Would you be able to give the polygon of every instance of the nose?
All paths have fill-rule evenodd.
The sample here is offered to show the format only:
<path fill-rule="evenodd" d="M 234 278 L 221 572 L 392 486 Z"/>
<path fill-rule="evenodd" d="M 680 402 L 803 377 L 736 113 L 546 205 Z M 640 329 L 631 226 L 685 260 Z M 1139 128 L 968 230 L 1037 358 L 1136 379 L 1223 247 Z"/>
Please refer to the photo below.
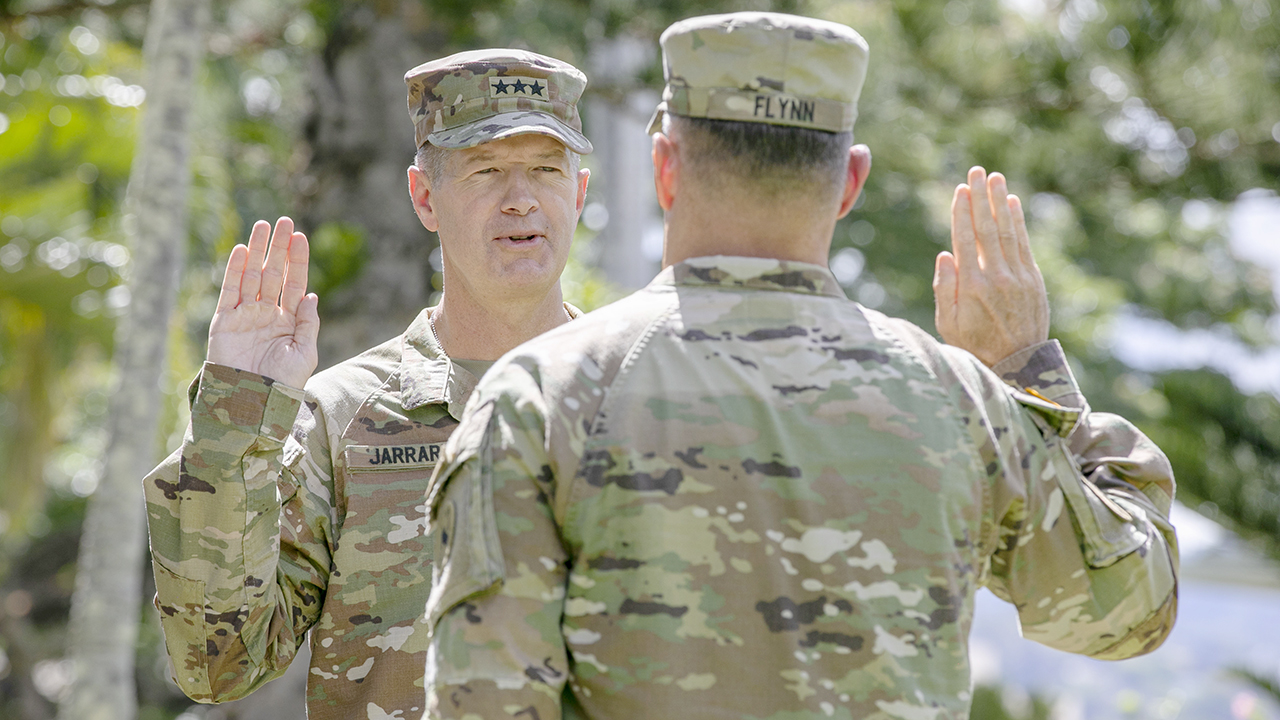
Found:
<path fill-rule="evenodd" d="M 509 175 L 509 180 L 506 186 L 502 204 L 503 212 L 523 216 L 527 215 L 537 209 L 538 202 L 533 190 L 533 184 L 525 172 L 514 172 Z"/>

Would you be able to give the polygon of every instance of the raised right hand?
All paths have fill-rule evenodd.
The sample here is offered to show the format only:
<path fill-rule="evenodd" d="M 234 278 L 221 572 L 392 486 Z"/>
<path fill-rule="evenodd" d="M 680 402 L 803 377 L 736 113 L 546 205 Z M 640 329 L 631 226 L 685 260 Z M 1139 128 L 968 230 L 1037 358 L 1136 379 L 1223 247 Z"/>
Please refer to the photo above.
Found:
<path fill-rule="evenodd" d="M 293 221 L 286 216 L 277 221 L 268 249 L 269 223 L 260 219 L 252 228 L 248 246 L 237 244 L 230 254 L 217 306 L 210 327 L 207 359 L 212 362 L 260 374 L 290 386 L 302 388 L 318 363 L 317 339 L 319 324 L 316 294 L 306 292 L 309 250 L 306 235 L 293 231 Z"/>
<path fill-rule="evenodd" d="M 1047 340 L 1051 316 L 1043 277 L 1033 257 L 1021 203 L 1017 197 L 1008 194 L 1006 180 L 999 172 L 988 175 L 977 165 L 968 172 L 968 183 L 957 186 L 952 205 L 952 252 L 940 252 L 936 260 L 933 286 L 936 300 L 935 323 L 944 342 L 969 351 L 990 367 L 1020 350 Z"/>

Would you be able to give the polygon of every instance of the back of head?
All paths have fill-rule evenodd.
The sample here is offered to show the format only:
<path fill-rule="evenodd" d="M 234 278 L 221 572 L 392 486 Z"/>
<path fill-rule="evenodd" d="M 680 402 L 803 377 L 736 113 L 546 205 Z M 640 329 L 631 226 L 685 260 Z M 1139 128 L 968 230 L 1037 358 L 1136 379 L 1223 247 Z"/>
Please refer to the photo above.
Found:
<path fill-rule="evenodd" d="M 663 121 L 665 133 L 677 140 L 688 177 L 708 194 L 723 196 L 727 193 L 751 196 L 783 197 L 790 199 L 807 198 L 827 204 L 838 198 L 842 190 L 852 136 L 850 132 L 833 132 L 740 121 L 691 118 L 669 115 Z"/>
<path fill-rule="evenodd" d="M 776 13 L 746 12 L 690 18 L 672 25 L 661 36 L 666 84 L 662 101 L 649 128 L 652 133 L 662 126 L 680 145 L 682 159 L 695 181 L 713 192 L 733 185 L 753 194 L 800 196 L 837 196 L 842 188 L 858 100 L 865 77 L 868 51 L 866 41 L 850 28 L 837 23 Z"/>

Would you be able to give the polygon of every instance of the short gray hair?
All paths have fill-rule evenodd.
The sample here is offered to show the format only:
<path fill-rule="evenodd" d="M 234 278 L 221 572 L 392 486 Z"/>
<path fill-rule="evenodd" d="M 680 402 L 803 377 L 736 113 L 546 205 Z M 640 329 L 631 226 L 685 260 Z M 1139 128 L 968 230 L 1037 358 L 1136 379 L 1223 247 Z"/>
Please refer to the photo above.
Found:
<path fill-rule="evenodd" d="M 753 122 L 692 118 L 666 113 L 664 119 L 664 131 L 675 136 L 682 158 L 697 182 L 718 186 L 728 183 L 757 187 L 772 194 L 797 195 L 820 195 L 827 192 L 837 195 L 843 190 L 852 138 L 852 132 L 834 132 Z"/>
<path fill-rule="evenodd" d="M 424 142 L 417 150 L 415 158 L 415 166 L 428 177 L 432 186 L 438 186 L 443 176 L 445 162 L 447 157 L 447 150 L 439 147 L 429 142 Z"/>

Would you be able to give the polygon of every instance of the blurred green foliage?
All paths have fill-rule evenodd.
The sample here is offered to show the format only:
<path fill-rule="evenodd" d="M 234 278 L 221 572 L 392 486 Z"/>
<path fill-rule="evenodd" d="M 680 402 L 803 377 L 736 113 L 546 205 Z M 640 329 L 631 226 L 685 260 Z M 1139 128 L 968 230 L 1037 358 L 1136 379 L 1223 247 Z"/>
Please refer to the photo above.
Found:
<path fill-rule="evenodd" d="M 1012 688 L 1003 688 L 996 686 L 980 685 L 974 687 L 970 720 L 1050 720 L 1052 706 L 1043 699 Z"/>
<path fill-rule="evenodd" d="M 1231 671 L 1231 675 L 1243 680 L 1264 693 L 1276 702 L 1280 704 L 1280 677 L 1266 677 L 1246 668 L 1236 668 Z"/>
<path fill-rule="evenodd" d="M 1247 397 L 1220 373 L 1206 369 L 1159 373 L 1136 371 L 1115 360 L 1113 321 L 1119 312 L 1160 320 L 1181 329 L 1208 328 L 1253 349 L 1274 345 L 1276 302 L 1270 273 L 1233 255 L 1226 222 L 1232 200 L 1253 187 L 1275 192 L 1280 185 L 1280 28 L 1267 0 L 1130 2 L 953 0 L 943 3 L 811 2 L 810 11 L 850 24 L 865 35 L 873 51 L 855 135 L 872 148 L 873 168 L 860 207 L 838 228 L 833 255 L 863 270 L 849 286 L 853 297 L 931 328 L 932 298 L 928 283 L 934 253 L 948 246 L 950 193 L 972 164 L 1002 171 L 1025 203 L 1036 256 L 1044 272 L 1053 308 L 1053 335 L 1061 340 L 1095 409 L 1117 412 L 1134 420 L 1172 456 L 1181 500 L 1242 532 L 1280 558 L 1280 425 L 1270 395 Z"/>
<path fill-rule="evenodd" d="M 1245 190 L 1280 190 L 1280 9 L 1270 0 L 755 0 L 730 4 L 721 0 L 377 0 L 235 0 L 218 4 L 198 97 L 187 269 L 173 329 L 161 431 L 171 448 L 185 423 L 184 387 L 198 368 L 226 254 L 256 218 L 271 218 L 307 193 L 305 131 L 312 64 L 332 62 L 353 14 L 367 8 L 413 10 L 435 47 L 523 46 L 576 63 L 592 75 L 591 49 L 606 38 L 629 34 L 651 42 L 675 18 L 734 9 L 771 9 L 816 15 L 851 24 L 868 38 L 873 55 L 855 134 L 872 148 L 874 167 L 858 209 L 837 227 L 832 259 L 853 298 L 932 328 L 932 257 L 948 246 L 950 193 L 972 164 L 1004 172 L 1027 208 L 1035 249 L 1051 292 L 1054 326 L 1094 407 L 1130 416 L 1168 452 L 1179 479 L 1179 498 L 1276 552 L 1280 545 L 1280 403 L 1269 394 L 1244 395 L 1225 375 L 1204 368 L 1151 373 L 1127 367 L 1115 358 L 1113 321 L 1119 312 L 1159 320 L 1182 329 L 1206 328 L 1254 349 L 1276 345 L 1274 277 L 1233 254 L 1227 224 L 1232 202 Z M 37 666 L 47 679 L 61 656 L 83 505 L 100 471 L 114 319 L 129 305 L 122 283 L 129 268 L 120 217 L 142 95 L 140 48 L 148 4 L 135 0 L 0 0 L 0 468 L 0 717 L 50 717 L 57 685 L 32 683 Z M 336 222 L 313 229 L 312 287 L 323 297 L 351 282 L 368 257 L 364 228 Z M 189 705 L 165 679 L 164 657 L 151 613 L 144 607 L 138 685 L 146 717 L 170 718 Z M 590 261 L 601 248 L 581 229 L 563 281 L 566 299 L 588 311 L 619 296 Z M 1000 692 L 978 688 L 974 718 L 1044 717 L 1039 700 L 1011 715 Z M 631 84 L 656 88 L 662 73 L 655 59 Z M 587 92 L 619 91 L 601 82 Z"/>
<path fill-rule="evenodd" d="M 347 284 L 357 277 L 367 258 L 363 229 L 350 223 L 327 223 L 318 227 L 309 235 L 310 259 L 307 279 L 309 290 L 318 294 L 321 299 L 325 298 L 334 290 Z"/>

